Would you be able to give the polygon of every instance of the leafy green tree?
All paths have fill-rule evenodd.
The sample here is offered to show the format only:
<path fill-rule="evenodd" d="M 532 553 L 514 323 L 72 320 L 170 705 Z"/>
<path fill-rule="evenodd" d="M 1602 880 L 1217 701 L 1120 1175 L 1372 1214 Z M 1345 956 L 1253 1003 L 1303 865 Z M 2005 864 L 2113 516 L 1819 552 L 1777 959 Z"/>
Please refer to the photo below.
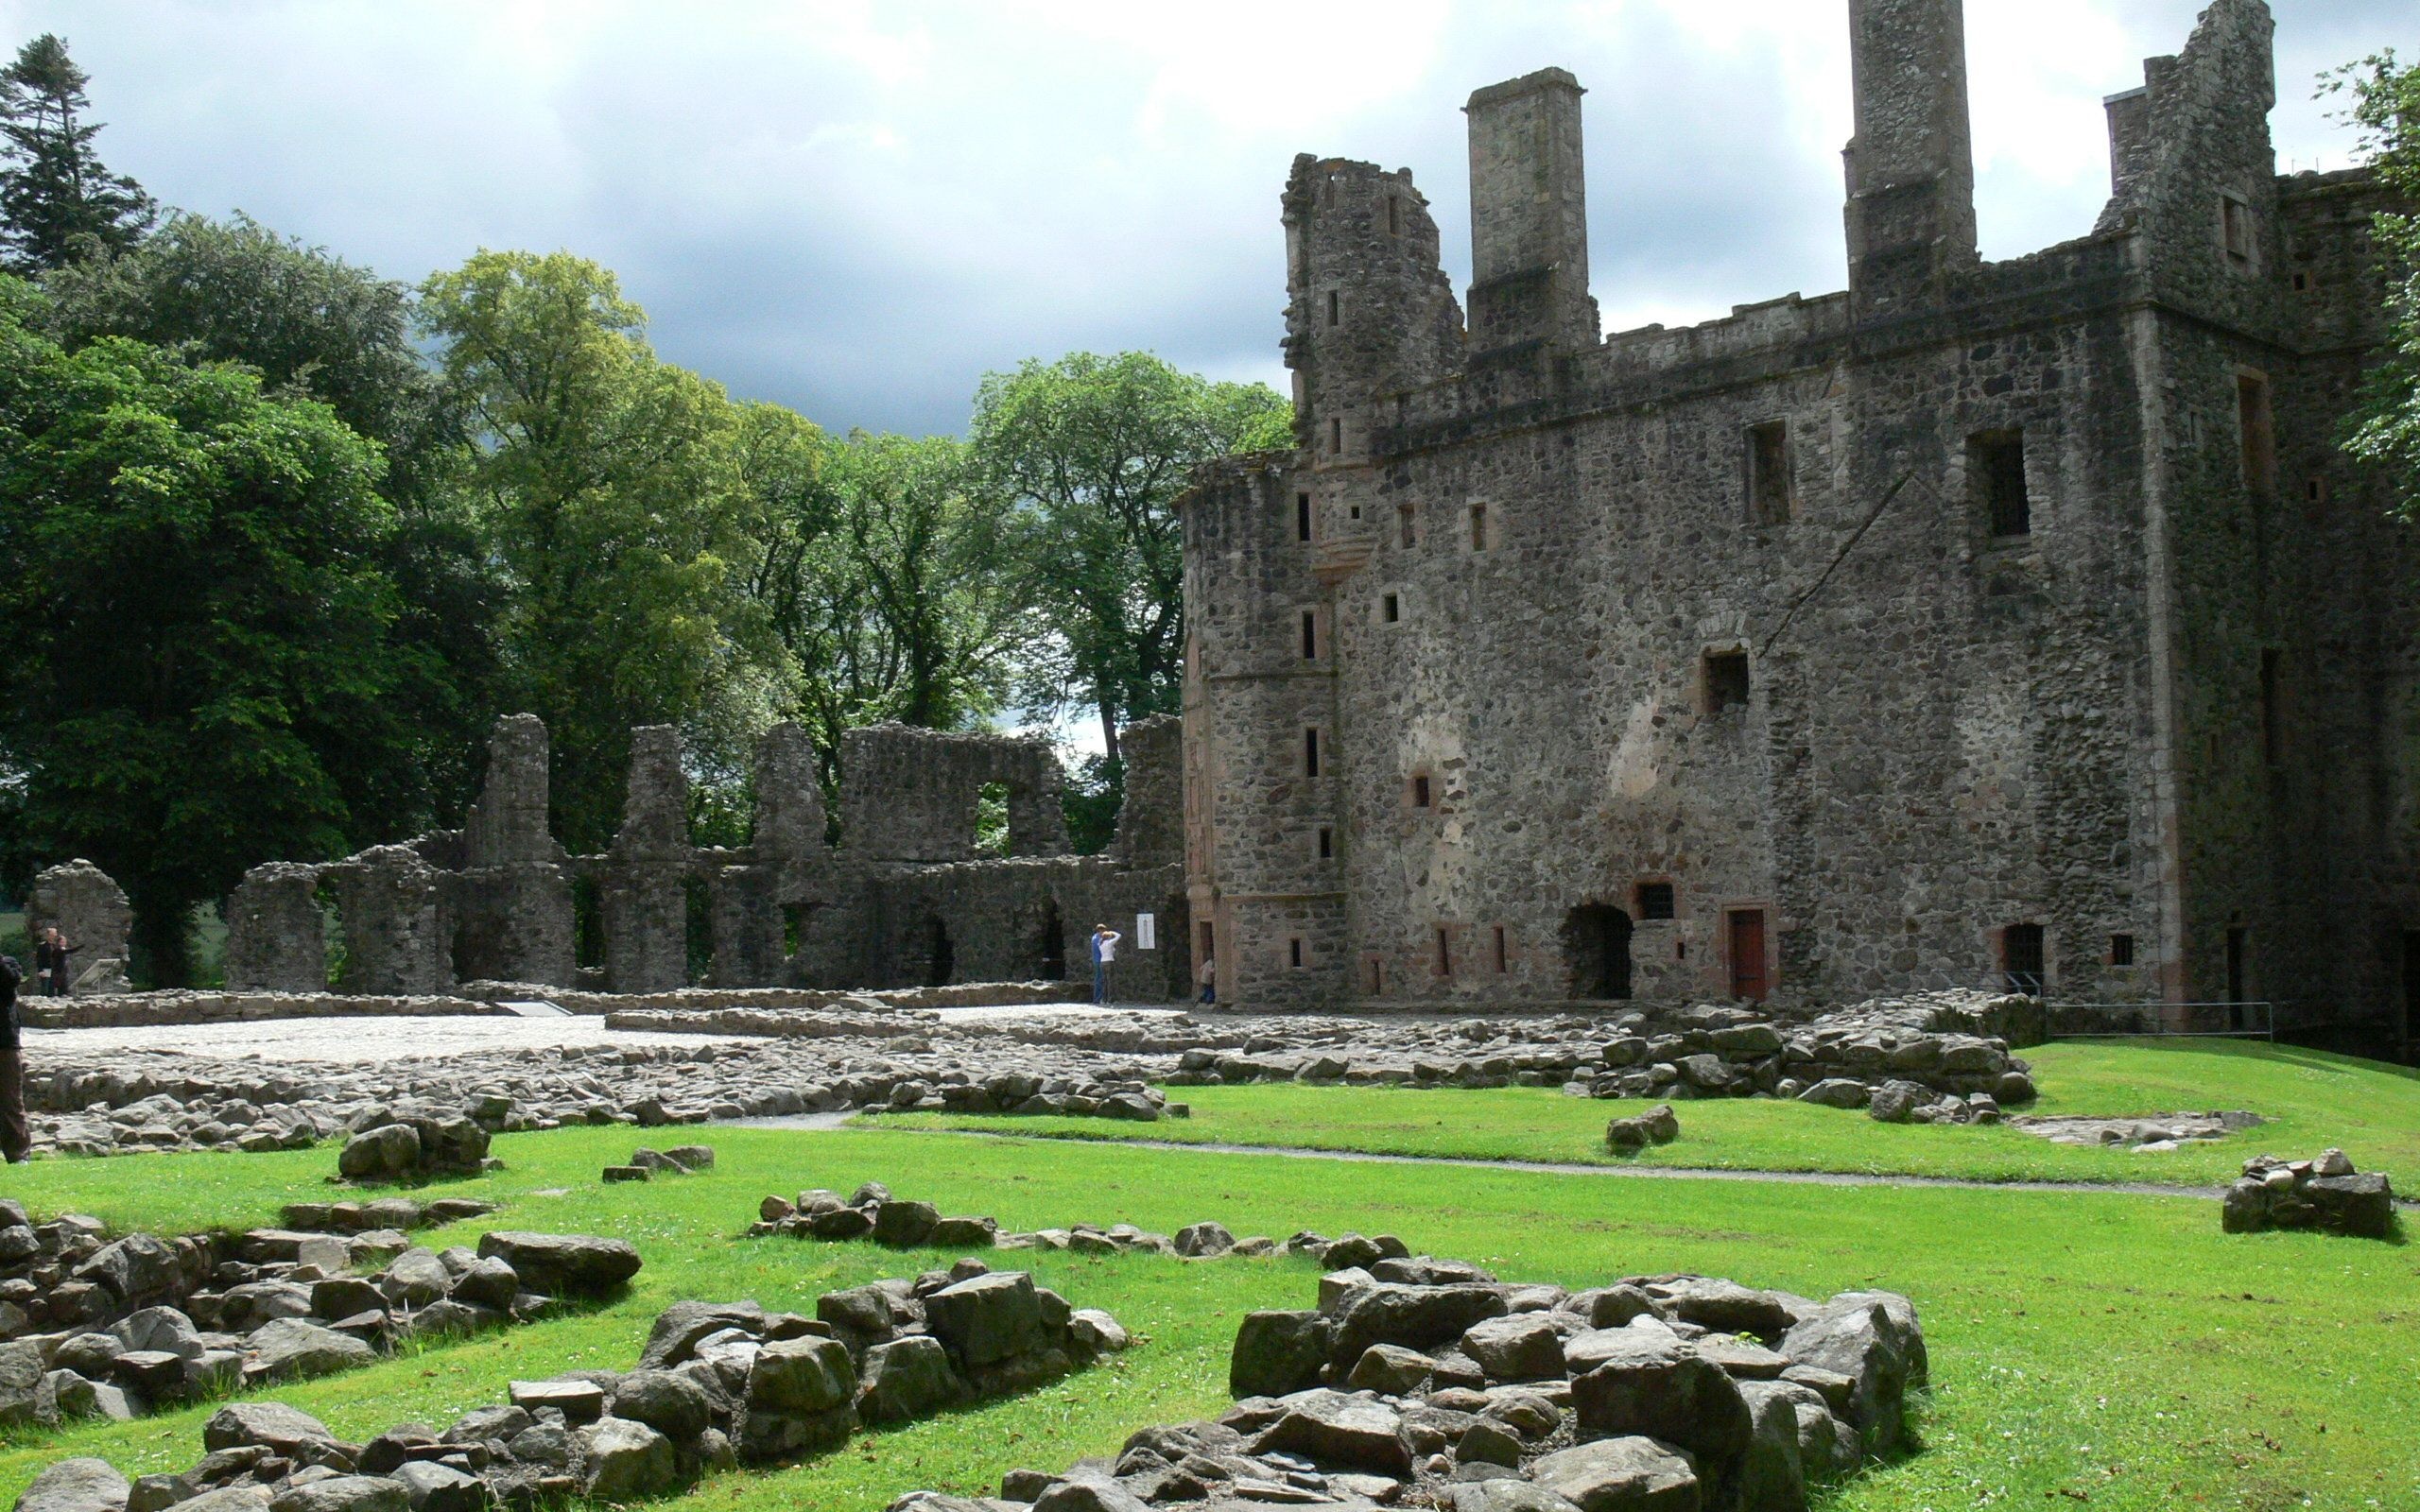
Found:
<path fill-rule="evenodd" d="M 939 729 L 967 728 L 997 710 L 1010 683 L 1011 653 L 1033 630 L 1011 574 L 1004 569 L 997 542 L 998 507 L 980 492 L 981 475 L 963 443 L 947 438 L 919 439 L 857 433 L 838 446 L 823 445 L 812 484 L 804 482 L 803 459 L 790 467 L 791 484 L 772 498 L 761 593 L 773 625 L 798 667 L 795 702 L 820 755 L 827 785 L 837 780 L 839 736 L 850 728 L 889 720 Z"/>
<path fill-rule="evenodd" d="M 92 249 L 119 249 L 133 245 L 153 223 L 154 203 L 132 178 L 112 174 L 102 164 L 93 145 L 101 124 L 84 122 L 89 76 L 73 62 L 63 40 L 46 32 L 25 44 L 11 64 L 0 73 L 0 136 L 6 137 L 6 168 L 0 168 L 0 244 L 16 271 L 37 272 L 60 266 Z"/>
<path fill-rule="evenodd" d="M 556 819 L 565 842 L 581 850 L 603 848 L 617 824 L 631 726 L 681 723 L 696 761 L 717 772 L 742 769 L 748 744 L 786 700 L 792 671 L 743 573 L 763 536 L 758 499 L 740 472 L 742 413 L 718 386 L 657 358 L 643 336 L 645 317 L 606 268 L 570 254 L 480 251 L 459 269 L 432 277 L 422 288 L 421 329 L 442 343 L 441 369 L 480 446 L 467 474 L 481 529 L 510 584 L 500 632 L 508 700 L 545 718 L 554 735 Z"/>
<path fill-rule="evenodd" d="M 1183 372 L 1149 352 L 1103 356 L 1082 352 L 987 376 L 977 394 L 971 444 L 988 483 L 1010 506 L 1006 535 L 1012 563 L 1047 629 L 1047 641 L 1028 662 L 1023 695 L 1038 710 L 1089 709 L 1098 716 L 1110 767 L 1116 765 L 1118 729 L 1134 718 L 1178 709 L 1184 643 L 1181 528 L 1173 506 L 1197 464 L 1232 453 L 1290 444 L 1291 407 L 1266 385 L 1214 382 Z"/>
<path fill-rule="evenodd" d="M 234 366 L 192 366 L 158 349 L 111 336 L 69 352 L 42 331 L 42 295 L 20 282 L 0 282 L 0 865 L 15 883 L 43 862 L 88 855 L 125 885 L 136 910 L 137 969 L 157 984 L 185 980 L 187 918 L 196 903 L 223 895 L 261 857 L 336 855 L 350 848 L 356 816 L 405 805 L 415 782 L 391 694 L 399 679 L 393 584 L 378 564 L 395 515 L 377 490 L 379 453 L 320 403 L 269 396 L 257 376 Z"/>
<path fill-rule="evenodd" d="M 2408 522 L 2420 518 L 2420 218 L 2408 211 L 2382 213 L 2374 218 L 2373 234 L 2388 278 L 2388 335 L 2380 361 L 2372 370 L 2346 445 L 2352 455 L 2380 467 L 2393 481 L 2395 515 Z M 2401 63 L 2390 49 L 2337 74 L 2330 87 L 2352 94 L 2351 118 L 2361 132 L 2362 156 L 2377 178 L 2406 206 L 2420 205 L 2420 65 Z"/>
<path fill-rule="evenodd" d="M 392 838 L 432 819 L 456 820 L 471 796 L 484 727 L 496 712 L 495 627 L 502 593 L 460 487 L 468 449 L 455 406 L 412 338 L 412 290 L 239 215 L 226 222 L 180 214 L 136 246 L 69 264 L 45 275 L 46 325 L 72 348 L 112 335 L 167 348 L 195 362 L 240 362 L 260 372 L 272 391 L 321 400 L 357 433 L 380 444 L 388 463 L 379 487 L 399 510 L 386 562 L 402 600 L 394 642 L 407 656 L 407 676 L 395 694 L 417 742 L 424 792 L 413 814 L 379 816 L 378 839 Z"/>

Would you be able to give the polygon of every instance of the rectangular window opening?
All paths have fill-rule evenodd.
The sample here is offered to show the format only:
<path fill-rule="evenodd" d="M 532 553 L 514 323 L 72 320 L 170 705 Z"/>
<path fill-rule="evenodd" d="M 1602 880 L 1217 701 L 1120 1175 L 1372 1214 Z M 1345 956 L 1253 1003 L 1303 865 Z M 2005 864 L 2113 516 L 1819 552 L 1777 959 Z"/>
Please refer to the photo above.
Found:
<path fill-rule="evenodd" d="M 2276 484 L 2273 413 L 2270 386 L 2265 377 L 2253 373 L 2240 373 L 2238 377 L 2238 413 L 2242 472 L 2245 486 L 2258 491 L 2272 491 Z"/>
<path fill-rule="evenodd" d="M 1484 551 L 1488 548 L 1487 532 L 1487 506 L 1481 502 L 1470 506 L 1471 544 L 1473 551 Z"/>
<path fill-rule="evenodd" d="M 1432 807 L 1431 779 L 1426 775 L 1414 775 L 1410 782 L 1410 799 L 1413 807 L 1423 809 Z"/>
<path fill-rule="evenodd" d="M 1304 741 L 1304 753 L 1305 774 L 1306 778 L 1318 778 L 1321 774 L 1321 759 L 1322 755 L 1320 732 L 1315 727 L 1305 730 Z"/>
<path fill-rule="evenodd" d="M 2313 284 L 2312 276 L 2307 271 L 2297 270 L 2291 276 L 2291 285 L 2294 291 L 2300 293 L 2308 293 Z"/>
<path fill-rule="evenodd" d="M 1289 937 L 1288 942 L 1288 968 L 1300 970 L 1305 966 L 1305 952 L 1304 941 L 1299 937 Z"/>
<path fill-rule="evenodd" d="M 2045 929 L 2039 924 L 2022 923 L 2008 925 L 2003 932 L 2003 965 L 2006 991 L 2031 996 L 2042 996 L 2045 971 Z"/>
<path fill-rule="evenodd" d="M 2111 935 L 2109 956 L 2112 967 L 2132 967 L 2135 963 L 2135 936 L 2127 932 Z"/>
<path fill-rule="evenodd" d="M 1382 995 L 1385 988 L 1384 970 L 1382 961 L 1373 957 L 1366 964 L 1367 991 L 1373 996 Z"/>
<path fill-rule="evenodd" d="M 2262 648 L 2260 655 L 2258 693 L 2261 740 L 2264 761 L 2273 767 L 2283 761 L 2283 727 L 2282 692 L 2283 652 L 2277 648 Z"/>
<path fill-rule="evenodd" d="M 1968 440 L 1968 467 L 1970 490 L 1992 538 L 2021 538 L 2031 534 L 2031 506 L 2026 475 L 2023 431 L 2011 429 L 1978 433 Z"/>
<path fill-rule="evenodd" d="M 2325 479 L 2315 476 L 2307 481 L 2306 490 L 2308 502 L 2315 504 L 2325 503 L 2327 496 L 2327 489 Z"/>
<path fill-rule="evenodd" d="M 1398 198 L 1391 196 L 1387 200 L 1387 219 L 1388 231 L 1391 235 L 1397 235 L 1401 234 L 1400 220 L 1400 202 Z"/>
<path fill-rule="evenodd" d="M 1313 539 L 1312 524 L 1313 515 L 1311 495 L 1305 492 L 1296 494 L 1296 521 L 1298 541 L 1307 542 Z"/>
<path fill-rule="evenodd" d="M 1334 859 L 1334 840 L 1332 828 L 1328 826 L 1320 826 L 1317 831 L 1317 857 L 1322 860 Z"/>
<path fill-rule="evenodd" d="M 1341 418 L 1332 418 L 1330 424 L 1330 450 L 1332 454 L 1340 454 L 1342 449 L 1341 440 Z"/>
<path fill-rule="evenodd" d="M 2252 210 L 2248 203 L 2231 195 L 2222 196 L 2222 218 L 2225 251 L 2231 262 L 2238 266 L 2249 266 L 2253 253 Z"/>
<path fill-rule="evenodd" d="M 1494 971 L 1500 975 L 1509 971 L 1508 932 L 1504 925 L 1495 925 L 1492 930 L 1493 962 Z"/>
<path fill-rule="evenodd" d="M 1382 618 L 1385 623 L 1397 623 L 1400 619 L 1400 600 L 1397 594 L 1390 593 L 1382 597 Z"/>
<path fill-rule="evenodd" d="M 1436 973 L 1441 977 L 1450 977 L 1453 973 L 1449 930 L 1443 926 L 1438 926 L 1434 932 L 1436 954 Z"/>
<path fill-rule="evenodd" d="M 1415 520 L 1415 507 L 1409 503 L 1398 507 L 1400 543 L 1403 548 L 1412 548 L 1416 541 Z"/>
<path fill-rule="evenodd" d="M 1706 714 L 1718 715 L 1734 707 L 1744 707 L 1751 700 L 1751 684 L 1748 654 L 1744 649 L 1705 652 L 1703 664 L 1703 704 Z"/>
<path fill-rule="evenodd" d="M 1748 433 L 1750 523 L 1764 526 L 1787 523 L 1792 515 L 1793 494 L 1786 421 L 1777 421 L 1752 426 Z"/>
<path fill-rule="evenodd" d="M 1305 610 L 1301 614 L 1301 634 L 1302 655 L 1305 660 L 1316 660 L 1318 653 L 1317 620 L 1316 611 Z"/>
<path fill-rule="evenodd" d="M 1639 918 L 1643 920 L 1669 920 L 1675 918 L 1675 889 L 1671 883 L 1651 882 L 1638 885 L 1636 899 Z"/>
<path fill-rule="evenodd" d="M 1327 295 L 1327 324 L 1331 327 L 1339 326 L 1340 322 L 1340 291 L 1330 290 Z"/>

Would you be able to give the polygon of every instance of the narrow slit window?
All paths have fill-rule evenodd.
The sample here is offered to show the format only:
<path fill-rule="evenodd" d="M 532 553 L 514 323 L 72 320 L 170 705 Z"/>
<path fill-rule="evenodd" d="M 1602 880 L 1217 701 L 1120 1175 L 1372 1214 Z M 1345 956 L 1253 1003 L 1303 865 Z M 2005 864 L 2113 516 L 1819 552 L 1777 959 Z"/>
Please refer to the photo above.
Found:
<path fill-rule="evenodd" d="M 1288 968 L 1300 970 L 1305 966 L 1305 952 L 1304 941 L 1299 937 L 1288 937 Z"/>
<path fill-rule="evenodd" d="M 1439 925 L 1434 932 L 1436 957 L 1436 973 L 1441 977 L 1451 977 L 1453 970 L 1451 954 L 1450 933 L 1447 928 Z"/>
<path fill-rule="evenodd" d="M 1305 660 L 1316 660 L 1319 654 L 1316 611 L 1305 610 L 1301 613 L 1301 638 L 1302 655 Z"/>
<path fill-rule="evenodd" d="M 1320 731 L 1315 728 L 1305 730 L 1304 742 L 1304 754 L 1305 775 L 1308 778 L 1318 778 L 1321 774 L 1322 752 Z"/>
<path fill-rule="evenodd" d="M 1341 418 L 1332 418 L 1330 424 L 1330 450 L 1332 454 L 1340 454 L 1342 449 L 1341 440 Z"/>
<path fill-rule="evenodd" d="M 1369 993 L 1374 996 L 1383 995 L 1385 984 L 1383 963 L 1374 957 L 1367 961 L 1367 981 Z"/>
<path fill-rule="evenodd" d="M 1339 291 L 1332 290 L 1327 293 L 1327 323 L 1331 328 L 1340 325 L 1340 297 Z"/>
<path fill-rule="evenodd" d="M 1471 546 L 1474 551 L 1484 551 L 1488 549 L 1487 526 L 1487 506 L 1483 503 L 1474 503 L 1470 507 Z"/>
<path fill-rule="evenodd" d="M 1383 595 L 1381 610 L 1383 622 L 1391 624 L 1399 622 L 1401 615 L 1401 610 L 1399 595 L 1391 593 Z"/>
<path fill-rule="evenodd" d="M 1313 516 L 1311 494 L 1304 492 L 1296 495 L 1296 524 L 1298 541 L 1307 542 L 1313 539 L 1312 524 Z"/>
<path fill-rule="evenodd" d="M 1430 777 L 1425 774 L 1413 776 L 1410 782 L 1410 798 L 1412 806 L 1421 809 L 1426 809 L 1432 806 L 1432 788 Z"/>
<path fill-rule="evenodd" d="M 2135 936 L 2129 933 L 2120 933 L 2110 936 L 2109 963 L 2114 967 L 2132 967 L 2135 963 Z"/>
<path fill-rule="evenodd" d="M 2311 275 L 2308 271 L 2298 270 L 2291 275 L 2291 286 L 2296 293 L 2309 293 L 2313 284 Z"/>
<path fill-rule="evenodd" d="M 1495 971 L 1500 975 L 1509 971 L 1508 932 L 1504 925 L 1495 925 L 1492 932 L 1493 964 Z"/>
<path fill-rule="evenodd" d="M 1334 859 L 1334 838 L 1332 826 L 1320 826 L 1317 831 L 1317 855 L 1320 860 Z"/>
<path fill-rule="evenodd" d="M 1391 235 L 1400 235 L 1400 200 L 1392 196 L 1387 198 L 1387 217 L 1388 231 Z"/>
<path fill-rule="evenodd" d="M 1968 466 L 1971 490 L 1992 538 L 2027 537 L 2031 532 L 2031 504 L 2026 474 L 2023 431 L 2014 429 L 1982 432 L 1969 438 Z"/>
<path fill-rule="evenodd" d="M 1787 421 L 1776 421 L 1751 427 L 1748 433 L 1749 507 L 1750 524 L 1763 525 L 1785 524 L 1791 518 L 1793 499 Z"/>
<path fill-rule="evenodd" d="M 1415 507 L 1409 503 L 1398 507 L 1399 535 L 1400 545 L 1405 548 L 1412 548 L 1416 542 Z"/>
<path fill-rule="evenodd" d="M 1671 920 L 1675 916 L 1675 891 L 1672 884 L 1664 882 L 1640 883 L 1637 889 L 1638 917 L 1643 920 Z"/>
<path fill-rule="evenodd" d="M 1734 707 L 1743 707 L 1749 703 L 1751 695 L 1750 668 L 1747 651 L 1741 650 L 1708 651 L 1703 658 L 1703 677 L 1704 709 L 1709 715 L 1718 715 Z"/>

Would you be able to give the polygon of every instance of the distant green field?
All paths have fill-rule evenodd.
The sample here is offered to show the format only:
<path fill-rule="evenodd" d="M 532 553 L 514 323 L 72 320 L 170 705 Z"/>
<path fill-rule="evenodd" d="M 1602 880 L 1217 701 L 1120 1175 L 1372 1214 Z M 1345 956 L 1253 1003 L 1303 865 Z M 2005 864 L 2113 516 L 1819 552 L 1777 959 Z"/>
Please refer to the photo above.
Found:
<path fill-rule="evenodd" d="M 639 1186 L 601 1186 L 598 1167 L 626 1159 L 639 1131 L 608 1126 L 499 1138 L 505 1172 L 431 1190 L 503 1202 L 489 1226 L 617 1234 L 648 1261 L 632 1296 L 601 1311 L 432 1349 L 276 1393 L 355 1437 L 408 1418 L 434 1424 L 501 1399 L 509 1379 L 631 1363 L 652 1315 L 674 1299 L 750 1297 L 773 1308 L 807 1305 L 819 1291 L 945 1263 L 947 1254 L 741 1237 L 762 1194 L 882 1179 L 902 1193 L 1020 1228 L 1128 1220 L 1165 1231 L 1212 1217 L 1243 1233 L 1397 1231 L 1418 1249 L 1476 1260 L 1507 1277 L 1584 1285 L 1633 1273 L 1689 1269 L 1815 1295 L 1863 1285 L 1905 1290 L 1922 1309 L 1938 1383 L 1918 1416 L 1922 1452 L 1821 1496 L 1822 1512 L 2084 1505 L 2106 1509 L 2420 1508 L 2420 1391 L 2411 1373 L 2420 1323 L 2420 1247 L 2307 1235 L 2221 1236 L 2213 1202 L 2112 1193 L 1841 1187 L 1315 1161 L 1064 1141 L 936 1137 L 889 1125 L 873 1131 L 700 1130 L 719 1153 L 714 1172 Z M 875 1512 L 912 1487 L 989 1492 L 1003 1470 L 1113 1452 L 1133 1428 L 1220 1411 L 1228 1347 L 1245 1311 L 1308 1305 L 1317 1267 L 1305 1262 L 1061 1256 L 1031 1262 L 1045 1284 L 1118 1314 L 1141 1338 L 1132 1354 L 1036 1394 L 875 1435 L 791 1469 L 727 1474 L 665 1505 L 673 1512 Z M 171 1155 L 39 1162 L 9 1171 L 7 1192 L 43 1213 L 82 1209 L 117 1225 L 174 1230 L 269 1222 L 283 1201 L 327 1197 L 332 1149 L 266 1155 Z M 0 1446 L 0 1502 L 57 1457 L 100 1453 L 132 1474 L 185 1466 L 199 1455 L 202 1407 L 126 1425 L 87 1427 Z M 1550 1093 L 1395 1093 L 1240 1088 L 1291 1121 L 1267 1140 L 1367 1139 L 1374 1098 L 1443 1099 L 1456 1126 L 1482 1126 L 1500 1107 L 1570 1107 L 1599 1122 L 1606 1106 L 1566 1104 Z M 2160 1094 L 2179 1051 L 2092 1046 L 2061 1096 Z M 2203 1064 L 2219 1107 L 2281 1097 L 2286 1058 L 2216 1052 Z M 2396 1077 L 2321 1063 L 2301 1116 L 2324 1124 L 2331 1088 L 2348 1127 Z M 1901 1133 L 1843 1114 L 1832 1127 L 1890 1138 Z M 473 1240 L 481 1225 L 425 1236 L 432 1245 Z"/>
<path fill-rule="evenodd" d="M 1170 1089 L 1194 1110 L 1191 1119 L 1141 1125 L 1091 1119 L 883 1114 L 859 1123 L 1072 1138 L 1270 1145 L 1466 1158 L 1723 1169 L 1895 1174 L 1989 1180 L 2138 1181 L 2205 1186 L 2231 1178 L 2250 1154 L 2306 1155 L 2339 1145 L 2363 1169 L 2383 1169 L 2404 1190 L 2420 1193 L 2420 1072 L 2373 1061 L 2231 1040 L 2069 1042 L 2029 1050 L 2043 1094 L 2030 1112 L 2045 1114 L 2150 1114 L 2240 1108 L 2262 1115 L 2267 1127 L 2160 1154 L 2063 1145 L 2005 1127 L 1879 1125 L 1860 1113 L 1766 1098 L 1681 1102 L 1682 1139 L 1634 1158 L 1610 1155 L 1601 1139 L 1607 1118 L 1638 1109 L 1637 1102 L 1582 1100 L 1550 1090 L 1433 1091 L 1262 1085 Z"/>

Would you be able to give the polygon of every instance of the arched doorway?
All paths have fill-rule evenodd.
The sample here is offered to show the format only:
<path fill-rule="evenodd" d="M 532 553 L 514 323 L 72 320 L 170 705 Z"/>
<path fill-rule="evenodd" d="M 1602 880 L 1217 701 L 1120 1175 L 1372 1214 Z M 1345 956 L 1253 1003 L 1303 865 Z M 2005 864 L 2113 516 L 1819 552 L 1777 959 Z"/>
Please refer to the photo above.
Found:
<path fill-rule="evenodd" d="M 1570 991 L 1576 1000 L 1622 1001 L 1632 996 L 1631 917 L 1626 911 L 1609 904 L 1588 903 L 1569 910 L 1561 933 Z"/>

